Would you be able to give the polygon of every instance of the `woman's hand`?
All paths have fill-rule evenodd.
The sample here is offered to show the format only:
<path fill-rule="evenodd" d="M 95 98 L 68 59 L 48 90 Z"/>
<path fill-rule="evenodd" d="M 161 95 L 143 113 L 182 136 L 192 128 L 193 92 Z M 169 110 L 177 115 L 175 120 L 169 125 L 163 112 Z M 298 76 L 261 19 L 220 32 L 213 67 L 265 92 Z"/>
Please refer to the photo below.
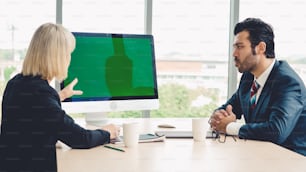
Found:
<path fill-rule="evenodd" d="M 72 82 L 63 89 L 60 91 L 58 93 L 61 101 L 65 100 L 65 99 L 70 97 L 74 95 L 82 95 L 83 93 L 83 91 L 79 90 L 73 90 L 74 86 L 77 84 L 78 80 L 76 77 Z"/>
<path fill-rule="evenodd" d="M 103 125 L 102 130 L 108 131 L 110 134 L 110 139 L 117 139 L 115 138 L 119 137 L 120 129 L 121 128 L 113 124 L 109 124 L 104 126 Z"/>

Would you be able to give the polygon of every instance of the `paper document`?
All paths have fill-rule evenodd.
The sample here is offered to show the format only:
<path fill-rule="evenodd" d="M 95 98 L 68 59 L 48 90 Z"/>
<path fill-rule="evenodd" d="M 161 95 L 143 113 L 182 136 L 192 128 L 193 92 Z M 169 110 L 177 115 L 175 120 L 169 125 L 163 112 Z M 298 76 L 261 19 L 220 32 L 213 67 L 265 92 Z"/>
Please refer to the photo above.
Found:
<path fill-rule="evenodd" d="M 161 142 L 165 141 L 166 137 L 163 135 L 159 135 L 153 134 L 147 133 L 149 134 L 140 134 L 139 137 L 139 143 L 154 142 Z M 111 143 L 120 144 L 118 143 L 123 143 L 123 136 L 120 136 L 120 137 L 116 139 L 111 141 Z"/>

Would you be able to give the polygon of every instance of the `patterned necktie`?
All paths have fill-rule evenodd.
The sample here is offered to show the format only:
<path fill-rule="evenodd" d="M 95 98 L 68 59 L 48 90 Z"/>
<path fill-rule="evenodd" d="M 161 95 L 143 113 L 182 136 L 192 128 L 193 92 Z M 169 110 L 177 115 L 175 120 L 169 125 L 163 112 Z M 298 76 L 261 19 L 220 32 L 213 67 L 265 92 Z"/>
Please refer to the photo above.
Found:
<path fill-rule="evenodd" d="M 250 102 L 250 107 L 252 111 L 255 107 L 256 105 L 256 95 L 258 90 L 260 86 L 254 79 L 251 89 Z"/>

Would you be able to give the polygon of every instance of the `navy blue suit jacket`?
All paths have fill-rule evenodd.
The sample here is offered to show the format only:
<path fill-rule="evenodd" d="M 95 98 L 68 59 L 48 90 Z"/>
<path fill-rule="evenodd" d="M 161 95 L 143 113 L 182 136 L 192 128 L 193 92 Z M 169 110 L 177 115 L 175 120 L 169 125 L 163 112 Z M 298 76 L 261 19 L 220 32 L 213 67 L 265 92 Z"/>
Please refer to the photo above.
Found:
<path fill-rule="evenodd" d="M 304 83 L 300 78 L 288 64 L 286 61 L 276 61 L 270 74 L 265 84 L 258 100 L 255 108 L 251 114 L 249 110 L 250 90 L 254 77 L 251 73 L 247 72 L 242 75 L 238 90 L 233 95 L 221 108 L 223 109 L 230 103 L 233 107 L 233 111 L 236 115 L 237 119 L 240 119 L 243 114 L 244 116 L 246 124 L 241 127 L 239 131 L 239 138 L 246 139 L 250 139 L 266 141 L 270 141 L 306 156 L 306 91 Z"/>
<path fill-rule="evenodd" d="M 3 96 L 2 105 L 2 118 L 0 140 L 0 171 L 11 172 L 22 171 L 53 172 L 57 171 L 56 149 L 55 145 L 58 139 L 73 148 L 89 148 L 108 143 L 110 135 L 107 131 L 101 130 L 87 130 L 74 123 L 74 120 L 70 117 L 61 109 L 61 105 L 59 95 L 53 88 L 49 86 L 48 82 L 39 77 L 25 76 L 19 74 L 12 79 L 8 83 Z"/>

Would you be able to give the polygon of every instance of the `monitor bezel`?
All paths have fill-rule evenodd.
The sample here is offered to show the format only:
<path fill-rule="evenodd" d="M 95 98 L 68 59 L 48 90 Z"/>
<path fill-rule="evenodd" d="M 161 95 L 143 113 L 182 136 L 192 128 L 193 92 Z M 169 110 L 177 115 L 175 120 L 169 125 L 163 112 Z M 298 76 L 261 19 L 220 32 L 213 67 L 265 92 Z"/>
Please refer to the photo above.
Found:
<path fill-rule="evenodd" d="M 101 101 L 109 101 L 114 100 L 112 101 L 127 100 L 136 100 L 149 99 L 147 100 L 154 99 L 158 99 L 158 93 L 157 80 L 155 56 L 154 43 L 153 35 L 145 34 L 135 34 L 115 33 L 107 33 L 87 32 L 72 32 L 72 34 L 76 37 L 82 36 L 89 37 L 97 37 L 118 38 L 140 38 L 149 39 L 151 43 L 152 61 L 152 65 L 154 85 L 154 95 L 139 96 L 132 96 L 134 95 L 128 96 L 110 96 L 100 97 L 73 97 L 67 98 L 62 102 L 80 102 Z M 60 89 L 64 89 L 64 82 L 63 80 L 60 84 Z"/>

